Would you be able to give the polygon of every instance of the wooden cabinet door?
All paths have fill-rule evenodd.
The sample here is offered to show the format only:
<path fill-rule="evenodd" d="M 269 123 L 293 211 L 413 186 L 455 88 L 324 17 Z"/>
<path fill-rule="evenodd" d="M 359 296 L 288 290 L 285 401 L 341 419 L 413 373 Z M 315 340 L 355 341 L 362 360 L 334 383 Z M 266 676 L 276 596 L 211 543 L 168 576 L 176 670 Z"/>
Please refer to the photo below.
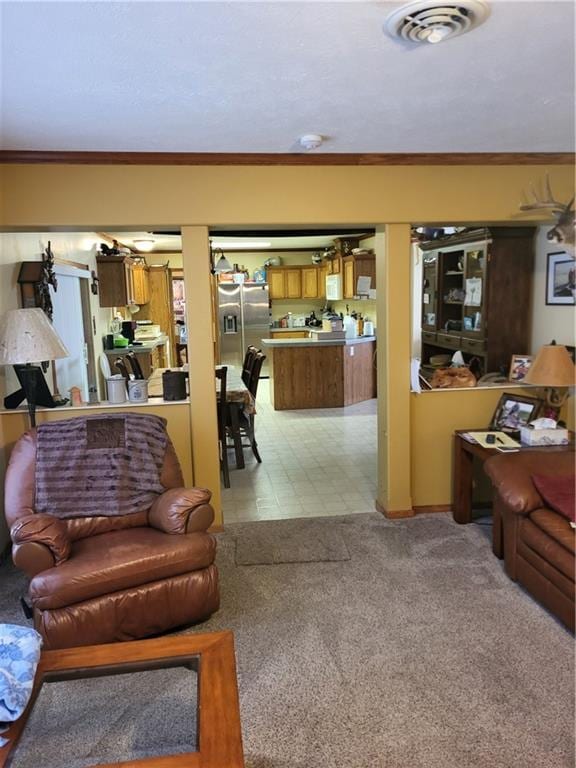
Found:
<path fill-rule="evenodd" d="M 122 307 L 133 302 L 133 282 L 132 271 L 133 261 L 129 258 L 120 258 L 116 256 L 97 256 L 97 268 L 99 280 L 99 302 L 101 307 Z"/>
<path fill-rule="evenodd" d="M 343 269 L 344 273 L 343 278 L 343 297 L 349 299 L 354 297 L 355 293 L 355 266 L 354 257 L 344 258 Z"/>
<path fill-rule="evenodd" d="M 329 274 L 327 265 L 323 265 L 318 271 L 318 298 L 326 298 L 326 276 Z"/>
<path fill-rule="evenodd" d="M 342 257 L 338 256 L 331 260 L 331 270 L 330 274 L 341 274 L 342 270 Z"/>
<path fill-rule="evenodd" d="M 375 257 L 371 256 L 355 257 L 355 278 L 356 282 L 358 277 L 363 276 L 371 278 L 370 288 L 375 289 L 376 287 L 376 264 Z M 354 286 L 354 293 L 356 290 L 356 284 Z"/>
<path fill-rule="evenodd" d="M 283 339 L 308 338 L 309 336 L 309 331 L 289 331 L 287 332 L 271 332 L 271 339 Z"/>
<path fill-rule="evenodd" d="M 285 298 L 302 298 L 302 278 L 301 269 L 297 268 L 293 269 L 285 269 Z"/>
<path fill-rule="evenodd" d="M 318 298 L 319 292 L 318 280 L 319 274 L 318 268 L 314 267 L 310 267 L 308 268 L 302 268 L 301 272 L 302 282 L 302 298 Z"/>
<path fill-rule="evenodd" d="M 285 277 L 284 270 L 269 268 L 267 272 L 267 278 L 269 286 L 269 295 L 270 299 L 283 299 L 286 297 L 285 286 Z"/>
<path fill-rule="evenodd" d="M 135 264 L 132 268 L 134 287 L 134 300 L 136 304 L 140 305 L 148 303 L 150 299 L 149 276 L 147 267 L 142 264 Z"/>

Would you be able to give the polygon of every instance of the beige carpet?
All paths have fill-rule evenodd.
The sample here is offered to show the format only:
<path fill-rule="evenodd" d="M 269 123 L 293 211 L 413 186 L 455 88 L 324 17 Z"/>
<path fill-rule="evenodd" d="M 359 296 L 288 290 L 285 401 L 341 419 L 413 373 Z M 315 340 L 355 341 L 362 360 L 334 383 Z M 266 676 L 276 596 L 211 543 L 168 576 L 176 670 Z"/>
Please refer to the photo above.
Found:
<path fill-rule="evenodd" d="M 387 521 L 375 513 L 317 521 L 343 538 L 350 560 L 241 566 L 235 564 L 236 545 L 246 526 L 237 523 L 218 537 L 223 606 L 212 619 L 188 631 L 200 632 L 229 628 L 235 631 L 244 744 L 247 768 L 573 768 L 574 673 L 572 636 L 534 600 L 504 575 L 501 563 L 493 557 L 486 533 L 476 525 L 457 526 L 447 516 L 434 515 L 396 522 Z M 177 685 L 151 688 L 146 707 L 157 720 L 162 743 L 169 744 L 173 734 L 170 711 L 181 696 Z M 17 604 L 22 579 L 6 566 L 1 573 L 0 617 L 24 623 Z M 126 700 L 126 706 L 116 737 L 142 751 L 146 746 L 137 716 L 142 708 L 142 699 Z M 106 710 L 99 707 L 75 726 L 80 740 L 107 730 Z M 80 768 L 74 757 L 72 736 L 66 746 L 44 741 L 45 755 L 64 768 Z M 302 523 L 294 519 L 291 523 L 295 537 Z"/>

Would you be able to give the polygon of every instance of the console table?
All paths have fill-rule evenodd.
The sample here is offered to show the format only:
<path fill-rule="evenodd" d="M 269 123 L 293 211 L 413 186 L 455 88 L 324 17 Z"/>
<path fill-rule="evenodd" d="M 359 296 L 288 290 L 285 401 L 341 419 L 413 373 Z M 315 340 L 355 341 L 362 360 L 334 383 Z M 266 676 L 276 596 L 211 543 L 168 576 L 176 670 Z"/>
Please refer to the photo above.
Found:
<path fill-rule="evenodd" d="M 491 456 L 500 453 L 496 448 L 487 448 L 475 443 L 470 442 L 462 435 L 479 430 L 475 429 L 467 430 L 457 430 L 454 435 L 453 493 L 452 502 L 453 519 L 460 524 L 472 523 L 473 460 L 476 456 L 482 463 Z M 503 559 L 503 547 L 502 522 L 497 511 L 494 510 L 492 548 L 494 553 L 498 558 Z M 552 452 L 563 451 L 574 451 L 574 442 L 566 446 L 549 446 L 544 449 Z M 523 446 L 518 450 L 543 450 L 542 446 L 534 447 Z"/>

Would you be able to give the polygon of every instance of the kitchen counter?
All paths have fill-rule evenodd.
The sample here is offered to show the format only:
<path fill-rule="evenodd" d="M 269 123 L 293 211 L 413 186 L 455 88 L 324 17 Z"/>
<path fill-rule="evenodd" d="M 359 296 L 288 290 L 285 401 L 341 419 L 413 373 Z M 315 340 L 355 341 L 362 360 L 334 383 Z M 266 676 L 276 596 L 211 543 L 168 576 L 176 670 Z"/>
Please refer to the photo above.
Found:
<path fill-rule="evenodd" d="M 134 353 L 138 358 L 144 377 L 148 379 L 156 368 L 167 368 L 170 364 L 170 356 L 168 348 L 169 341 L 167 336 L 163 334 L 154 339 L 144 341 L 140 344 L 123 347 L 117 347 L 104 351 L 109 360 L 112 368 L 113 362 L 116 358 L 121 357 L 130 353 Z"/>
<path fill-rule="evenodd" d="M 376 336 L 365 336 L 352 339 L 337 339 L 315 340 L 309 338 L 293 339 L 262 339 L 262 344 L 267 347 L 305 347 L 310 346 L 314 347 L 323 346 L 349 346 L 358 344 L 376 342 Z M 274 329 L 274 332 L 285 330 L 294 331 L 294 329 Z"/>
<path fill-rule="evenodd" d="M 373 398 L 376 394 L 376 374 L 375 361 L 376 337 L 363 337 L 356 339 L 334 339 L 323 341 L 315 341 L 308 339 L 262 339 L 270 360 L 270 394 L 274 410 L 325 408 L 342 407 Z"/>
<path fill-rule="evenodd" d="M 154 349 L 167 343 L 168 339 L 167 335 L 160 335 L 154 339 L 146 340 L 139 344 L 133 345 L 129 345 L 126 347 L 116 347 L 105 352 L 112 354 L 115 353 L 137 352 L 146 352 Z"/>

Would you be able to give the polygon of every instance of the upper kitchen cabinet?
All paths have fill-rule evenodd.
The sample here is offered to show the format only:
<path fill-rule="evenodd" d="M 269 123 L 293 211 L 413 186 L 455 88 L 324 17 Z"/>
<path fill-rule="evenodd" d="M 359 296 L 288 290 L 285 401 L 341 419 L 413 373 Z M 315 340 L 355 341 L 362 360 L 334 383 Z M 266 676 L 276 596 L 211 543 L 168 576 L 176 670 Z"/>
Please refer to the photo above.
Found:
<path fill-rule="evenodd" d="M 313 266 L 311 267 L 303 267 L 301 270 L 302 292 L 301 294 L 302 298 L 309 298 L 313 299 L 318 298 L 320 294 L 319 289 L 320 271 L 317 267 Z"/>
<path fill-rule="evenodd" d="M 269 286 L 269 293 L 270 299 L 297 299 L 302 298 L 302 271 L 300 268 L 284 267 L 273 267 L 268 269 L 267 274 L 267 278 Z"/>
<path fill-rule="evenodd" d="M 359 255 L 350 255 L 343 258 L 343 297 L 351 299 L 358 293 L 357 288 L 359 277 L 365 277 L 370 278 L 370 289 L 376 288 L 376 264 L 374 255 L 366 253 Z"/>
<path fill-rule="evenodd" d="M 127 256 L 116 256 L 98 255 L 96 260 L 99 282 L 99 299 L 101 307 L 119 307 L 137 303 L 135 297 L 134 274 L 133 268 L 135 264 L 134 260 Z"/>
<path fill-rule="evenodd" d="M 149 268 L 143 263 L 136 263 L 132 268 L 133 274 L 134 300 L 137 305 L 147 304 L 150 300 Z"/>

